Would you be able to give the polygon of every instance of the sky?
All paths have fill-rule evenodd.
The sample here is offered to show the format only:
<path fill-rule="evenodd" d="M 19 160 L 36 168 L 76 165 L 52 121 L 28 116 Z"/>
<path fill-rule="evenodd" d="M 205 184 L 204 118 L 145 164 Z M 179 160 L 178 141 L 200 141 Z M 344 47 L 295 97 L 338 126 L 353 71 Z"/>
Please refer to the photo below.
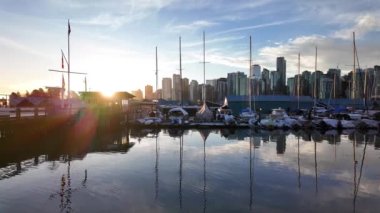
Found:
<path fill-rule="evenodd" d="M 175 74 L 179 74 L 179 35 L 182 40 L 182 59 L 183 77 L 203 83 L 203 58 L 202 31 L 206 36 L 206 79 L 213 79 L 226 76 L 230 72 L 242 71 L 248 74 L 249 64 L 249 37 L 252 36 L 252 62 L 270 70 L 276 70 L 276 57 L 284 56 L 287 61 L 287 78 L 297 73 L 297 54 L 301 53 L 301 71 L 306 70 L 314 71 L 315 46 L 318 46 L 318 70 L 325 72 L 330 68 L 339 67 L 345 75 L 352 67 L 353 62 L 352 45 L 352 32 L 355 31 L 360 67 L 365 68 L 380 64 L 380 0 L 309 0 L 305 1 L 289 0 L 144 0 L 0 0 L 0 94 L 8 94 L 14 91 L 24 92 L 47 86 L 61 86 L 62 74 L 48 71 L 48 69 L 61 69 L 61 48 L 67 57 L 67 44 L 68 18 L 71 26 L 70 43 L 71 72 L 87 72 L 88 90 L 105 92 L 143 90 L 145 85 L 149 84 L 155 87 L 155 46 L 158 50 L 159 88 L 163 77 L 171 77 Z M 84 76 L 71 74 L 71 90 L 84 91 Z M 65 81 L 67 86 L 67 75 Z"/>

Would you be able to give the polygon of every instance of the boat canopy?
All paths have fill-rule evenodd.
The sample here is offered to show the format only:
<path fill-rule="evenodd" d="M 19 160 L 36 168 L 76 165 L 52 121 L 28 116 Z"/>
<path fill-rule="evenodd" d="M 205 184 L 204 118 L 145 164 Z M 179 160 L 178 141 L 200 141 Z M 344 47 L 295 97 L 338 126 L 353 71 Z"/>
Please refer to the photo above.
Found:
<path fill-rule="evenodd" d="M 211 121 L 213 118 L 213 114 L 212 112 L 208 107 L 206 103 L 204 103 L 202 107 L 196 114 L 196 119 L 199 121 Z"/>
<path fill-rule="evenodd" d="M 188 114 L 188 112 L 184 110 L 184 109 L 180 107 L 175 107 L 177 108 L 173 108 L 168 111 L 169 114 L 182 114 L 183 116 L 187 116 Z"/>

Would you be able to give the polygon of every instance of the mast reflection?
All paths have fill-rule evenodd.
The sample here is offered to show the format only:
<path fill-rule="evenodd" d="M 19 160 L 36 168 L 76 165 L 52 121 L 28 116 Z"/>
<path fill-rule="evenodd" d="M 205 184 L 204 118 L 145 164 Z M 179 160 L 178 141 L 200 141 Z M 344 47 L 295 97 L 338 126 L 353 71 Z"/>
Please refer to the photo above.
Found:
<path fill-rule="evenodd" d="M 158 170 L 159 166 L 159 149 L 158 134 L 160 133 L 156 133 L 155 142 L 155 152 L 156 156 L 155 161 L 155 200 L 157 200 L 159 192 L 159 168 Z"/>
<path fill-rule="evenodd" d="M 356 212 L 356 202 L 360 186 L 361 179 L 362 175 L 363 167 L 365 159 L 366 153 L 367 144 L 368 144 L 367 140 L 366 138 L 364 146 L 363 151 L 361 162 L 359 173 L 359 176 L 356 184 L 356 166 L 357 162 L 355 160 L 354 167 L 355 165 L 354 176 L 355 181 L 354 192 L 353 204 L 354 208 L 353 211 Z"/>

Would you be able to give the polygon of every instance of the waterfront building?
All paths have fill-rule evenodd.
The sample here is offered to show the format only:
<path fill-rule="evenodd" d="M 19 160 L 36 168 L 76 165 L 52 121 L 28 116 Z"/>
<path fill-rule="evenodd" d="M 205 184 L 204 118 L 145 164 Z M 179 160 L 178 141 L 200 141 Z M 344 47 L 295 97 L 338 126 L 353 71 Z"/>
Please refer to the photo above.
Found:
<path fill-rule="evenodd" d="M 206 84 L 205 87 L 205 91 L 206 89 L 205 93 L 206 97 L 205 100 L 211 102 L 215 103 L 216 101 L 214 95 L 213 97 L 214 91 L 214 87 L 211 85 Z M 202 99 L 203 101 L 203 96 Z"/>
<path fill-rule="evenodd" d="M 284 57 L 277 57 L 276 66 L 277 69 L 275 70 L 279 73 L 279 77 L 277 85 L 277 90 L 276 90 L 278 94 L 282 94 L 286 93 L 286 61 Z"/>
<path fill-rule="evenodd" d="M 248 85 L 247 76 L 245 73 L 238 71 L 239 72 L 232 73 L 228 73 L 227 80 L 227 91 L 228 95 L 247 95 Z"/>
<path fill-rule="evenodd" d="M 372 98 L 375 99 L 379 99 L 380 95 L 380 67 L 379 65 L 375 65 L 377 66 L 374 66 L 374 81 L 373 86 L 374 84 L 373 89 L 374 87 L 372 94 Z"/>
<path fill-rule="evenodd" d="M 323 72 L 321 71 L 316 71 L 311 74 L 311 96 L 318 99 L 320 94 L 320 80 L 323 75 Z"/>
<path fill-rule="evenodd" d="M 189 79 L 187 78 L 183 78 L 182 81 L 182 93 L 183 97 L 182 97 L 184 101 L 189 101 L 190 99 L 189 83 Z"/>
<path fill-rule="evenodd" d="M 270 94 L 271 87 L 270 82 L 270 71 L 268 69 L 264 68 L 262 72 L 261 79 L 263 84 L 261 94 L 265 94 L 266 95 Z"/>
<path fill-rule="evenodd" d="M 270 82 L 272 94 L 279 94 L 279 90 L 278 90 L 280 86 L 279 85 L 280 77 L 280 73 L 277 71 L 271 71 L 270 74 Z"/>
<path fill-rule="evenodd" d="M 145 88 L 145 99 L 150 100 L 152 100 L 154 98 L 153 95 L 153 87 L 150 85 L 146 85 Z"/>
<path fill-rule="evenodd" d="M 196 101 L 200 100 L 200 96 L 198 96 L 198 82 L 196 80 L 192 80 L 190 83 L 189 89 L 190 101 L 194 102 L 198 102 Z"/>
<path fill-rule="evenodd" d="M 172 96 L 172 79 L 170 78 L 163 78 L 162 81 L 162 99 L 167 100 L 171 100 Z"/>
<path fill-rule="evenodd" d="M 173 74 L 173 82 L 172 86 L 173 84 L 172 91 L 172 100 L 179 101 L 181 98 L 181 78 L 179 74 Z"/>
<path fill-rule="evenodd" d="M 319 98 L 322 99 L 329 99 L 333 98 L 333 88 L 334 80 L 330 78 L 326 75 L 323 75 L 320 80 L 319 93 Z"/>
<path fill-rule="evenodd" d="M 219 78 L 218 80 L 217 78 L 216 89 L 215 87 L 216 95 L 216 102 L 221 103 L 227 95 L 227 78 Z"/>
<path fill-rule="evenodd" d="M 295 77 L 291 77 L 287 79 L 287 83 L 288 93 L 289 95 L 294 96 L 298 94 L 296 92 Z"/>
<path fill-rule="evenodd" d="M 259 79 L 261 79 L 261 66 L 257 64 L 253 65 L 252 66 L 252 67 L 250 71 L 250 78 Z"/>
<path fill-rule="evenodd" d="M 161 99 L 162 97 L 162 89 L 160 89 L 156 90 L 156 92 L 154 94 L 154 99 Z"/>
<path fill-rule="evenodd" d="M 342 84 L 341 77 L 341 70 L 337 68 L 336 69 L 332 68 L 330 68 L 327 72 L 326 76 L 333 80 L 333 83 L 332 94 L 331 98 L 338 98 L 340 97 L 341 89 L 341 82 Z"/>
<path fill-rule="evenodd" d="M 141 89 L 136 90 L 132 91 L 132 95 L 136 97 L 133 98 L 136 100 L 142 100 L 143 98 L 143 93 Z"/>
<path fill-rule="evenodd" d="M 303 95 L 308 96 L 312 96 L 311 81 L 311 72 L 306 70 L 302 72 L 301 84 L 300 93 Z"/>

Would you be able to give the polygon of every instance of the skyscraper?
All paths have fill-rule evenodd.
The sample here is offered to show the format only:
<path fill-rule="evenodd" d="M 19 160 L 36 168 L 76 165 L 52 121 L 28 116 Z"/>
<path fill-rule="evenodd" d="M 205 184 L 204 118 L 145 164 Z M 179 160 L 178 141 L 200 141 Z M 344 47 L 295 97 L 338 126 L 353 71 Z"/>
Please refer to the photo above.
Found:
<path fill-rule="evenodd" d="M 145 99 L 150 100 L 154 99 L 153 98 L 153 87 L 150 85 L 146 85 L 145 88 Z"/>
<path fill-rule="evenodd" d="M 247 95 L 248 87 L 248 81 L 247 76 L 245 73 L 238 71 L 239 72 L 232 73 L 228 73 L 227 80 L 227 94 L 230 95 L 235 95 L 242 96 Z"/>
<path fill-rule="evenodd" d="M 277 57 L 277 61 L 276 65 L 277 69 L 276 69 L 279 74 L 279 81 L 277 85 L 277 93 L 280 94 L 285 94 L 286 92 L 286 61 L 284 57 Z"/>
<path fill-rule="evenodd" d="M 257 64 L 253 65 L 252 66 L 252 67 L 250 71 L 250 77 L 253 78 L 257 79 L 261 79 L 261 66 Z"/>
<path fill-rule="evenodd" d="M 173 81 L 172 96 L 172 100 L 174 100 L 179 101 L 181 98 L 181 90 L 182 92 L 181 85 L 181 79 L 179 74 L 173 74 Z"/>
<path fill-rule="evenodd" d="M 163 78 L 162 81 L 162 98 L 166 100 L 171 100 L 172 94 L 172 79 L 170 78 Z"/>
<path fill-rule="evenodd" d="M 190 101 L 195 102 L 196 102 L 201 99 L 200 98 L 198 95 L 198 82 L 196 80 L 192 80 L 190 83 L 189 89 L 190 91 L 189 90 L 190 96 Z"/>
<path fill-rule="evenodd" d="M 189 99 L 190 92 L 189 89 L 189 79 L 187 78 L 183 78 L 182 81 L 182 94 L 183 98 L 182 96 L 183 101 L 188 101 Z"/>

